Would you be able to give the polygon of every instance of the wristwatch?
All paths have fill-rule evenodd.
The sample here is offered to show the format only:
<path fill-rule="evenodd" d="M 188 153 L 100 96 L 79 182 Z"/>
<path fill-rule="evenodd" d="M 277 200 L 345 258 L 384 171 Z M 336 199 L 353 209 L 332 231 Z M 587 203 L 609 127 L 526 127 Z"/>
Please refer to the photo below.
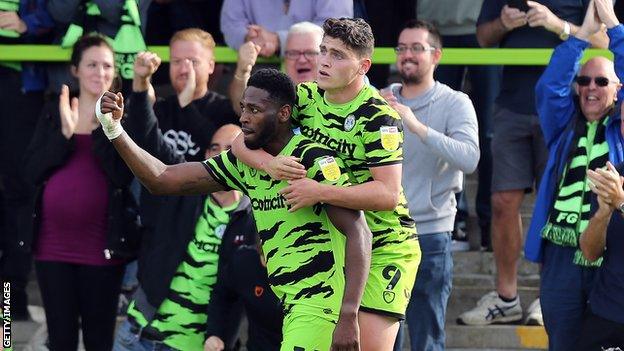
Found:
<path fill-rule="evenodd" d="M 624 202 L 623 202 L 619 204 L 617 208 L 617 210 L 623 214 L 624 216 Z"/>
<path fill-rule="evenodd" d="M 563 32 L 562 31 L 559 35 L 559 38 L 563 41 L 567 40 L 569 37 L 571 33 L 571 28 L 570 24 L 566 21 L 563 21 L 564 25 Z"/>

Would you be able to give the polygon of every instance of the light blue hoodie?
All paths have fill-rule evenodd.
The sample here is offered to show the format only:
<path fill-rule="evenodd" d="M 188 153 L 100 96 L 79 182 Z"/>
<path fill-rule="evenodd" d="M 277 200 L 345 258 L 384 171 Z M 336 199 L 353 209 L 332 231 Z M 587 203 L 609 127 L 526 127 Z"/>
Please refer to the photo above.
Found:
<path fill-rule="evenodd" d="M 456 91 L 441 83 L 435 82 L 434 86 L 414 99 L 404 99 L 400 93 L 402 84 L 392 84 L 390 88 L 400 103 L 410 107 L 418 119 L 429 128 L 426 138 L 422 139 L 404 127 L 404 137 L 403 152 L 404 156 L 402 184 L 407 198 L 411 217 L 416 223 L 418 233 L 422 234 L 452 231 L 456 212 L 455 193 L 461 191 L 463 184 L 463 173 L 472 173 L 476 168 L 479 160 L 478 125 L 475 111 L 471 101 L 466 94 Z"/>

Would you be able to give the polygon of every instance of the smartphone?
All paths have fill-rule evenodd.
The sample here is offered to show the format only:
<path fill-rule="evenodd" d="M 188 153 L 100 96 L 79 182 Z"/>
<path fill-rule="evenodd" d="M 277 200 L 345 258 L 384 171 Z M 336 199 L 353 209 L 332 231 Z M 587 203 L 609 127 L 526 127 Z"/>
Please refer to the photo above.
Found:
<path fill-rule="evenodd" d="M 524 12 L 528 12 L 530 8 L 529 7 L 527 3 L 527 0 L 507 0 L 507 6 L 519 9 L 519 10 Z"/>

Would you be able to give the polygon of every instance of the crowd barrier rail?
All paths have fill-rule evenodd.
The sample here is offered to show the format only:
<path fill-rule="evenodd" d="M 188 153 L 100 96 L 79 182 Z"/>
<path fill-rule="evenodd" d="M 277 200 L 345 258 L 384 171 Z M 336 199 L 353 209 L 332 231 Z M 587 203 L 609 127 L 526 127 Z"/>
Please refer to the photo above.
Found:
<path fill-rule="evenodd" d="M 479 48 L 444 48 L 440 64 L 453 65 L 547 65 L 553 49 L 539 49 L 535 48 L 519 49 Z M 70 49 L 64 49 L 56 45 L 0 45 L 0 61 L 61 62 L 68 62 L 70 57 Z M 390 64 L 395 63 L 396 55 L 393 48 L 380 47 L 375 49 L 372 60 L 374 64 Z M 237 58 L 237 52 L 227 47 L 215 47 L 215 60 L 220 63 L 235 63 Z M 589 49 L 584 52 L 582 63 L 595 56 L 603 56 L 613 60 L 613 55 L 609 50 Z M 158 54 L 166 63 L 169 59 L 168 46 L 152 46 L 147 49 Z M 279 63 L 279 58 L 260 58 L 258 63 Z"/>

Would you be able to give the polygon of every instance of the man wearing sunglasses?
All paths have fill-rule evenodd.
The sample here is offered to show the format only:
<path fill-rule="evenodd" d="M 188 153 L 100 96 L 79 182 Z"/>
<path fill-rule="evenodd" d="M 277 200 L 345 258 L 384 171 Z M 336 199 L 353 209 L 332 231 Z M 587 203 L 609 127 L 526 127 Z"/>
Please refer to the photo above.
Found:
<path fill-rule="evenodd" d="M 525 258 L 542 264 L 540 296 L 544 322 L 549 338 L 549 350 L 553 351 L 574 349 L 582 324 L 582 318 L 587 309 L 588 296 L 593 285 L 596 268 L 601 264 L 601 259 L 591 261 L 584 257 L 579 247 L 579 238 L 590 220 L 591 195 L 590 186 L 586 173 L 587 169 L 603 168 L 608 160 L 615 165 L 624 161 L 622 136 L 620 132 L 620 114 L 614 109 L 616 101 L 622 98 L 620 79 L 624 74 L 624 27 L 620 25 L 614 13 L 611 0 L 593 0 L 589 5 L 584 21 L 577 33 L 561 44 L 554 51 L 551 60 L 535 88 L 536 105 L 549 156 L 539 189 L 532 219 L 525 246 Z M 583 52 L 589 45 L 589 37 L 600 31 L 602 24 L 606 25 L 610 41 L 609 48 L 614 54 L 616 64 L 603 57 L 593 58 L 583 65 L 575 78 Z"/>

